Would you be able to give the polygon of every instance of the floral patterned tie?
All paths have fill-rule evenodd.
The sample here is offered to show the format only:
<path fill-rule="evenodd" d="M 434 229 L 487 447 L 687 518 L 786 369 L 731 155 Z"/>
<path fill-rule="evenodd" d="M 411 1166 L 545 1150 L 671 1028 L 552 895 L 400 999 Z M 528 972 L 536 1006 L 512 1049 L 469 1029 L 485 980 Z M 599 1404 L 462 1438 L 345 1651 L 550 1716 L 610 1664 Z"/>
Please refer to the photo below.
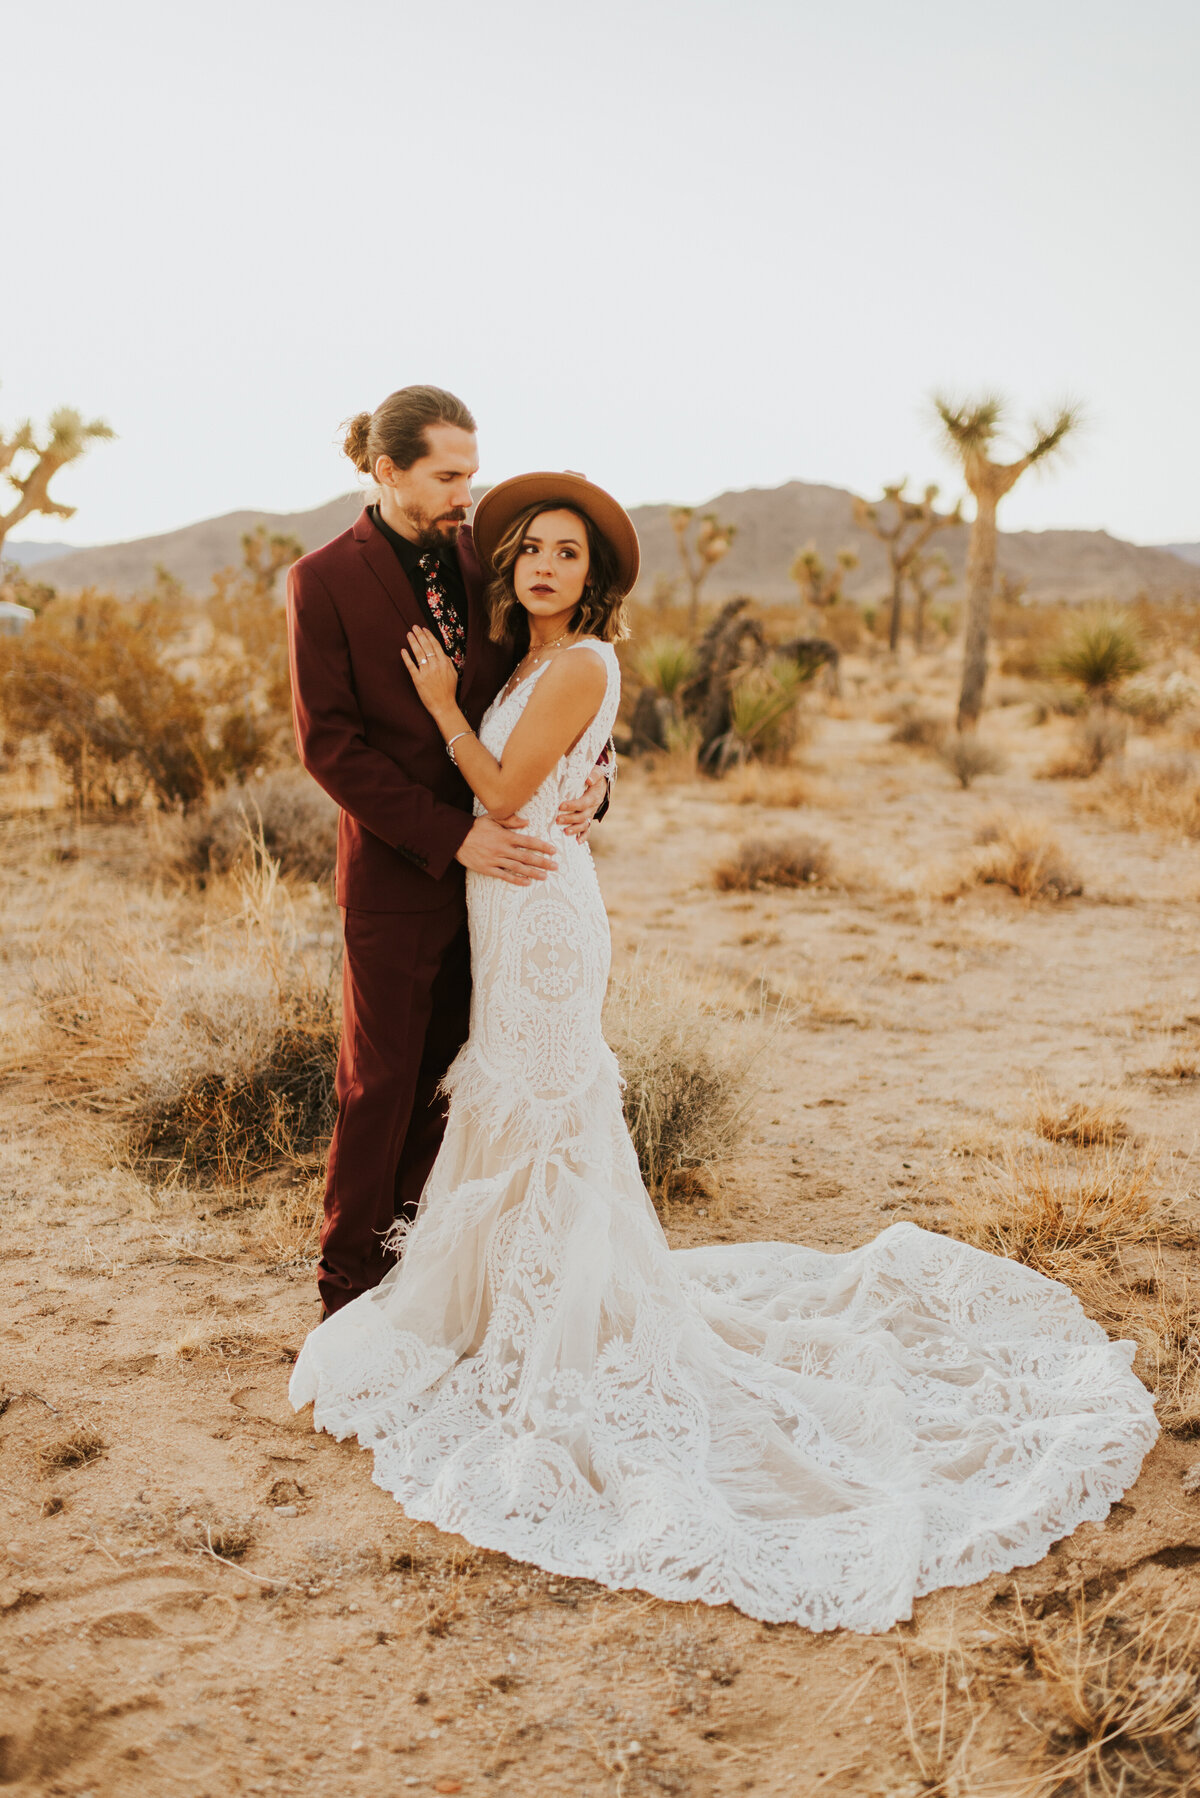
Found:
<path fill-rule="evenodd" d="M 430 613 L 456 670 L 461 672 L 465 658 L 466 636 L 464 625 L 450 599 L 445 586 L 439 556 L 432 551 L 420 556 L 418 565 L 424 575 L 426 587 L 426 599 Z"/>

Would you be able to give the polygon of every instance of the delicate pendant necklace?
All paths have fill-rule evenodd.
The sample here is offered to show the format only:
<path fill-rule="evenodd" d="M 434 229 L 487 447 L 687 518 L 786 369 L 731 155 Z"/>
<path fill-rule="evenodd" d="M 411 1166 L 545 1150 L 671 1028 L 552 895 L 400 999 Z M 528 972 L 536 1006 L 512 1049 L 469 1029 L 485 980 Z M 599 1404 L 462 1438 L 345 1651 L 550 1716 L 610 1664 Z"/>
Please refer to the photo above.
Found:
<path fill-rule="evenodd" d="M 571 634 L 569 629 L 558 637 L 537 646 L 536 650 L 531 649 L 518 667 L 506 688 L 504 698 L 516 690 L 541 662 L 543 656 L 566 641 Z"/>

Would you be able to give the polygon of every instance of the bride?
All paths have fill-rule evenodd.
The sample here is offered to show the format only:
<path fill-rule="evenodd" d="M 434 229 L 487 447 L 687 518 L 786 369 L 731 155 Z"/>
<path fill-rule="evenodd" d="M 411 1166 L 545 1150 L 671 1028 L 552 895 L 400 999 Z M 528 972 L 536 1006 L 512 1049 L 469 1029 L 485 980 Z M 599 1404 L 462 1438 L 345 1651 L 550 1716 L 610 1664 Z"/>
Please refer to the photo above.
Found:
<path fill-rule="evenodd" d="M 901 1223 L 851 1253 L 827 1254 L 776 1241 L 670 1251 L 644 1187 L 623 1116 L 619 1071 L 600 1029 L 610 952 L 608 924 L 589 850 L 554 825 L 559 800 L 580 790 L 616 720 L 624 599 L 638 573 L 638 544 L 630 519 L 609 495 L 577 476 L 528 475 L 501 483 L 480 500 L 473 530 L 484 568 L 492 567 L 492 633 L 528 650 L 474 735 L 455 704 L 455 669 L 432 632 L 412 631 L 405 667 L 475 795 L 477 814 L 527 814 L 530 830 L 556 845 L 558 873 L 524 888 L 468 874 L 474 992 L 469 1039 L 449 1072 L 447 1132 L 400 1260 L 383 1281 L 309 1334 L 290 1381 L 294 1407 L 313 1401 L 314 1426 L 373 1450 L 375 1479 L 414 1517 L 552 1572 L 673 1599 L 733 1604 L 758 1619 L 874 1633 L 910 1615 L 916 1595 L 1034 1562 L 1083 1520 L 1099 1520 L 1132 1482 L 1157 1432 L 1150 1396 L 1131 1372 L 1132 1345 L 1110 1342 L 1066 1288 L 1015 1263 Z"/>

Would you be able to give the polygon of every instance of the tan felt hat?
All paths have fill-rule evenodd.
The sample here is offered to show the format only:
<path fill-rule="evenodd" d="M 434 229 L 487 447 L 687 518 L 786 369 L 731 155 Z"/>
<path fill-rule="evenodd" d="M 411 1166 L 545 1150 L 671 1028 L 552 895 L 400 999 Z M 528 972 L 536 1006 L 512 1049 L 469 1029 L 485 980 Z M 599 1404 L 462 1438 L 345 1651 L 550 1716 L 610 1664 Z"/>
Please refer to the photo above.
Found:
<path fill-rule="evenodd" d="M 574 471 L 550 472 L 531 472 L 502 481 L 487 491 L 478 502 L 472 522 L 473 537 L 485 575 L 492 573 L 492 557 L 506 530 L 526 507 L 557 502 L 585 514 L 612 546 L 617 557 L 622 591 L 627 594 L 636 582 L 640 564 L 640 551 L 636 531 L 627 513 L 612 496 Z"/>

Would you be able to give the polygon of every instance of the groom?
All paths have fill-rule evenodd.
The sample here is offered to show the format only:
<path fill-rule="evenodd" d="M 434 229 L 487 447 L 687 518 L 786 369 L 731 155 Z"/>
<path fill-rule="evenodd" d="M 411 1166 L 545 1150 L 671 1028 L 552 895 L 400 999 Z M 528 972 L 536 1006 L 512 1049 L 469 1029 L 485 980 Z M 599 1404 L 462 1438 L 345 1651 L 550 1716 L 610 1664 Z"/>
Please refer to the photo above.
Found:
<path fill-rule="evenodd" d="M 288 577 L 289 653 L 296 738 L 302 764 L 340 806 L 335 893 L 344 918 L 343 1029 L 336 1079 L 338 1114 L 329 1154 L 318 1283 L 325 1315 L 377 1285 L 395 1258 L 382 1244 L 396 1217 L 413 1216 L 442 1138 L 446 1113 L 438 1085 L 468 1032 L 470 984 L 464 869 L 523 886 L 544 878 L 555 866 L 552 845 L 521 833 L 524 819 L 472 818 L 472 797 L 402 664 L 401 648 L 414 624 L 436 631 L 459 670 L 459 704 L 473 728 L 512 670 L 512 652 L 489 639 L 485 585 L 466 518 L 478 465 L 475 420 L 460 400 L 436 387 L 402 388 L 349 425 L 345 452 L 377 485 L 379 497 L 344 534 L 293 564 Z M 561 809 L 557 822 L 582 835 L 606 799 L 605 780 L 596 773 L 581 799 Z"/>

